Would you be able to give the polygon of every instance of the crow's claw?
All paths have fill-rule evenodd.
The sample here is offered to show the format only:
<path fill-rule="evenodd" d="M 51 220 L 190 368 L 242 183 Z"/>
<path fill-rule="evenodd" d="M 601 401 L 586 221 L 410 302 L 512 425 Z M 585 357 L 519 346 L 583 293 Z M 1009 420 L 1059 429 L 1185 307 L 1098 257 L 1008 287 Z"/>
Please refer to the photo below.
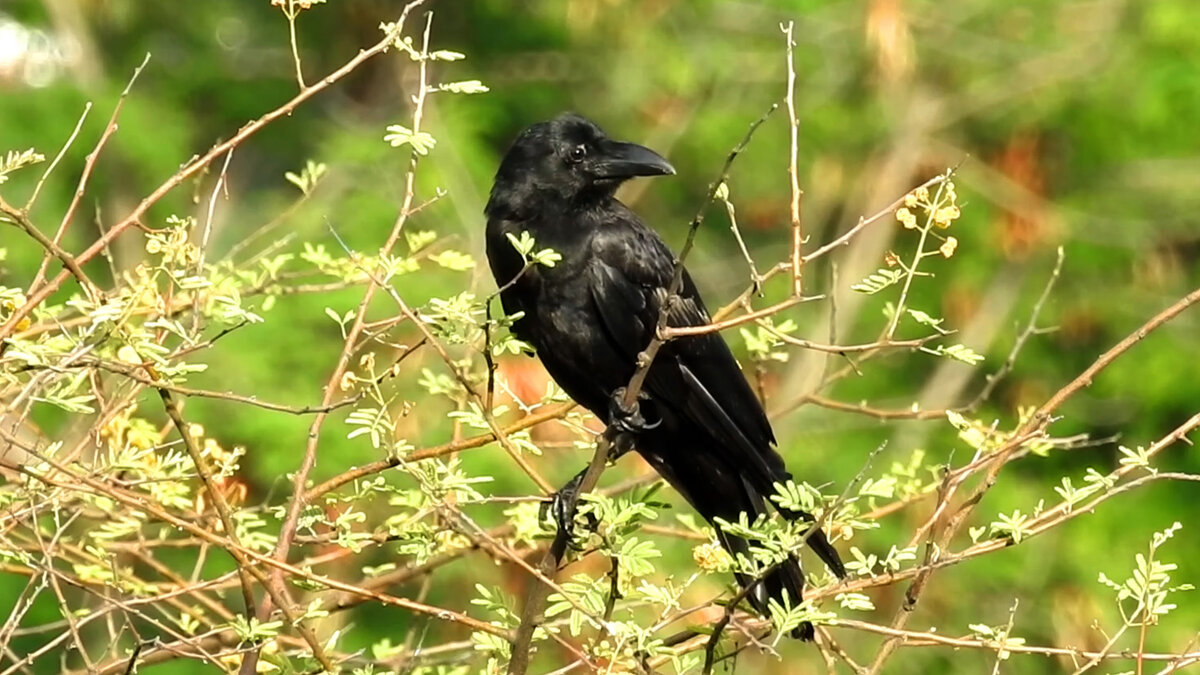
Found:
<path fill-rule="evenodd" d="M 539 510 L 539 520 L 545 520 L 548 515 L 552 516 L 560 536 L 565 536 L 567 546 L 575 550 L 581 550 L 583 546 L 583 539 L 577 542 L 574 536 L 575 517 L 578 505 L 579 495 L 579 488 L 587 469 L 578 474 L 556 492 L 551 495 L 547 502 L 543 502 Z M 589 515 L 588 527 L 593 530 L 598 527 L 598 523 L 594 517 Z"/>
<path fill-rule="evenodd" d="M 626 388 L 622 387 L 614 391 L 609 402 L 609 424 L 621 432 L 636 434 L 657 428 L 662 422 L 661 418 L 657 419 L 652 422 L 647 420 L 642 413 L 639 401 L 648 399 L 644 393 L 639 394 L 638 400 L 628 407 L 625 403 Z"/>

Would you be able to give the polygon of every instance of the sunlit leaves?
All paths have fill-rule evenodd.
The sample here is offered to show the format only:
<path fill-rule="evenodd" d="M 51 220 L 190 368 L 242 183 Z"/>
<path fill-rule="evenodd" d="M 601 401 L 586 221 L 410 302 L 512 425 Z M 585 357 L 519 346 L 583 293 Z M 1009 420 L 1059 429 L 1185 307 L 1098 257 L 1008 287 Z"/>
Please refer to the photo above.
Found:
<path fill-rule="evenodd" d="M 8 151 L 0 160 L 0 185 L 8 180 L 10 174 L 18 170 L 27 166 L 45 161 L 45 156 L 37 152 L 32 148 L 22 151 Z"/>
<path fill-rule="evenodd" d="M 456 51 L 448 50 L 436 50 L 428 54 L 430 60 L 451 62 L 461 60 L 466 58 L 465 54 Z"/>
<path fill-rule="evenodd" d="M 251 615 L 248 620 L 245 615 L 236 614 L 229 623 L 228 626 L 233 629 L 240 641 L 248 643 L 258 642 L 276 637 L 283 626 L 283 621 L 262 621 Z"/>
<path fill-rule="evenodd" d="M 1119 460 L 1120 466 L 1131 468 L 1147 468 L 1152 474 L 1157 470 L 1150 466 L 1150 456 L 1148 450 L 1141 446 L 1132 449 L 1125 446 L 1119 446 L 1118 449 L 1122 456 Z"/>
<path fill-rule="evenodd" d="M 842 593 L 835 596 L 835 601 L 843 608 L 852 611 L 873 611 L 875 607 L 869 596 L 861 593 Z"/>
<path fill-rule="evenodd" d="M 605 605 L 609 585 L 604 578 L 597 579 L 581 574 L 576 574 L 570 581 L 560 584 L 565 594 L 555 593 L 550 595 L 545 613 L 546 617 L 554 617 L 566 613 L 569 620 L 569 629 L 572 635 L 577 636 L 581 633 L 585 625 L 596 625 L 595 616 L 601 615 Z"/>
<path fill-rule="evenodd" d="M 406 229 L 404 232 L 405 241 L 411 253 L 416 253 L 424 249 L 434 242 L 437 238 L 436 232 L 425 230 L 410 230 Z"/>
<path fill-rule="evenodd" d="M 528 231 L 522 231 L 519 236 L 509 233 L 505 234 L 512 245 L 526 261 L 553 268 L 562 258 L 560 254 L 549 248 L 535 250 L 536 243 Z"/>
<path fill-rule="evenodd" d="M 475 267 L 475 261 L 473 257 L 467 254 L 452 250 L 447 250 L 440 253 L 430 256 L 430 260 L 445 268 L 457 271 L 466 271 Z"/>
<path fill-rule="evenodd" d="M 896 269 L 881 268 L 869 275 L 861 281 L 851 286 L 851 290 L 865 294 L 875 294 L 898 283 L 905 277 L 904 271 Z"/>
<path fill-rule="evenodd" d="M 464 81 L 444 83 L 435 87 L 435 91 L 442 91 L 459 94 L 476 94 L 485 93 L 489 91 L 488 87 L 478 80 L 467 80 Z"/>
<path fill-rule="evenodd" d="M 1158 550 L 1183 527 L 1178 521 L 1169 527 L 1153 535 L 1148 554 L 1137 553 L 1135 557 L 1135 565 L 1131 575 L 1122 582 L 1115 582 L 1103 573 L 1099 574 L 1098 581 L 1116 593 L 1116 601 L 1126 626 L 1138 626 L 1157 623 L 1159 619 L 1177 608 L 1176 604 L 1170 601 L 1170 596 L 1178 592 L 1194 590 L 1192 584 L 1171 584 L 1171 573 L 1179 568 L 1176 564 L 1163 562 L 1157 559 Z"/>
<path fill-rule="evenodd" d="M 847 570 L 857 575 L 868 576 L 872 573 L 878 563 L 878 557 L 874 554 L 865 553 L 857 547 L 850 547 L 850 553 L 853 559 L 845 562 L 845 566 Z"/>
<path fill-rule="evenodd" d="M 414 131 L 400 124 L 394 124 L 387 127 L 384 141 L 394 147 L 399 147 L 409 144 L 418 155 L 426 155 L 436 146 L 436 140 L 431 134 L 421 131 Z"/>
<path fill-rule="evenodd" d="M 819 610 L 809 601 L 798 602 L 787 596 L 784 602 L 772 598 L 768 600 L 768 611 L 776 632 L 776 641 L 804 623 L 812 623 L 817 624 L 826 623 L 836 618 L 833 613 Z"/>
<path fill-rule="evenodd" d="M 942 356 L 974 366 L 983 362 L 984 357 L 973 350 L 961 344 L 948 345 L 950 346 L 940 345 L 930 348 L 924 348 L 924 350 L 937 355 Z"/>
<path fill-rule="evenodd" d="M 940 327 L 944 319 L 935 318 L 923 311 L 912 309 L 911 308 L 906 311 L 914 320 L 921 324 L 932 328 L 939 333 L 943 335 L 949 334 L 949 332 Z"/>
<path fill-rule="evenodd" d="M 1008 537 L 1014 544 L 1018 544 L 1033 533 L 1028 527 L 1029 521 L 1029 516 L 1024 515 L 1020 510 L 1016 510 L 1010 514 L 998 514 L 997 519 L 990 524 L 990 529 L 993 534 Z"/>
<path fill-rule="evenodd" d="M 385 439 L 389 439 L 392 432 L 393 424 L 390 417 L 385 409 L 372 407 L 362 407 L 349 412 L 345 422 L 353 428 L 345 437 L 352 439 L 361 436 L 367 436 L 373 448 L 380 448 Z"/>
<path fill-rule="evenodd" d="M 747 350 L 755 360 L 772 360 L 786 363 L 789 357 L 788 350 L 781 348 L 786 344 L 779 334 L 789 334 L 795 332 L 799 326 L 791 319 L 785 319 L 776 325 L 770 318 L 766 318 L 752 329 L 747 327 L 741 327 L 739 331 L 746 345 Z"/>
<path fill-rule="evenodd" d="M 997 653 L 997 658 L 1002 661 L 1009 658 L 1012 649 L 1025 645 L 1026 639 L 1010 636 L 1010 627 L 1006 626 L 994 627 L 979 623 L 973 623 L 969 627 L 975 637 L 996 647 Z"/>
<path fill-rule="evenodd" d="M 317 184 L 324 176 L 327 172 L 327 167 L 324 163 L 314 162 L 311 160 L 306 160 L 305 165 L 299 174 L 290 171 L 285 173 L 285 179 L 297 187 L 306 196 L 310 194 Z"/>

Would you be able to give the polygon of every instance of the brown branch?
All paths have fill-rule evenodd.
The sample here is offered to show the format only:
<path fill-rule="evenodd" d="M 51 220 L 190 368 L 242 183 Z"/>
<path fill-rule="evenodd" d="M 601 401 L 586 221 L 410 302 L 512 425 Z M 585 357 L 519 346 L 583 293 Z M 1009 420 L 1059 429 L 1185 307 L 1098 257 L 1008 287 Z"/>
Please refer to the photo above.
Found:
<path fill-rule="evenodd" d="M 934 410 L 886 409 L 869 406 L 864 402 L 852 404 L 839 401 L 815 394 L 808 394 L 802 397 L 801 403 L 809 403 L 832 410 L 859 414 L 884 420 L 909 419 L 937 419 L 945 417 L 947 411 L 943 409 Z"/>
<path fill-rule="evenodd" d="M 96 302 L 103 295 L 98 288 L 83 271 L 74 257 L 59 246 L 57 242 L 44 235 L 31 221 L 26 210 L 13 207 L 0 196 L 0 213 L 6 214 L 9 220 L 37 242 L 46 252 L 48 257 L 43 260 L 43 266 L 48 265 L 49 255 L 61 261 L 63 265 L 78 282 L 89 298 Z"/>
<path fill-rule="evenodd" d="M 308 644 L 316 660 L 328 671 L 333 671 L 333 663 L 326 654 L 323 645 L 312 630 L 295 615 L 285 597 L 270 585 L 264 575 L 252 566 L 242 552 L 244 548 L 240 542 L 230 508 L 224 494 L 215 484 L 212 472 L 189 430 L 176 401 L 170 392 L 160 387 L 158 391 L 168 415 L 176 427 L 223 526 L 232 544 L 227 549 L 237 562 L 245 603 L 245 611 L 248 623 L 254 615 L 254 594 L 250 577 L 254 576 L 264 587 L 268 595 L 274 599 L 280 610 Z"/>
<path fill-rule="evenodd" d="M 29 213 L 36 202 L 42 188 L 51 174 L 61 161 L 78 136 L 86 119 L 92 107 L 91 101 L 85 103 L 83 111 L 80 116 L 74 129 L 57 154 L 47 167 L 22 209 L 25 213 Z"/>
<path fill-rule="evenodd" d="M 146 197 L 126 216 L 75 258 L 81 266 L 98 254 L 130 227 L 139 224 L 150 207 L 183 182 L 205 169 L 211 162 L 275 121 L 291 114 L 299 105 L 343 78 L 371 58 L 388 50 L 398 37 L 409 12 L 427 0 L 414 0 L 405 6 L 395 30 L 369 48 L 361 50 L 342 66 L 303 90 L 284 104 L 242 127 L 229 140 L 216 144 L 204 155 L 189 162 Z M 69 273 L 64 271 L 32 293 L 24 305 L 17 309 L 0 328 L 0 342 L 12 335 L 17 325 L 64 283 Z"/>
<path fill-rule="evenodd" d="M 790 21 L 784 26 L 780 26 L 785 36 L 787 73 L 786 103 L 789 115 L 790 145 L 789 177 L 791 190 L 790 213 L 792 236 L 792 252 L 791 263 L 793 284 L 792 291 L 795 297 L 802 297 L 802 262 L 801 251 L 803 239 L 801 201 L 803 193 L 799 185 L 797 165 L 798 157 L 798 123 L 794 98 L 796 77 L 793 53 L 794 42 L 793 35 L 794 23 Z"/>
<path fill-rule="evenodd" d="M 830 242 L 801 258 L 801 265 L 806 264 L 827 254 L 839 247 L 847 245 L 866 227 L 891 214 L 905 202 L 903 196 L 868 217 L 859 219 L 856 225 Z M 713 322 L 719 322 L 747 301 L 753 294 L 757 293 L 761 285 L 778 274 L 793 268 L 790 262 L 781 262 L 762 274 L 758 284 L 753 283 L 736 298 L 713 314 Z M 950 175 L 944 174 L 931 179 L 914 189 L 926 188 L 943 183 Z"/>
<path fill-rule="evenodd" d="M 147 53 L 140 64 L 136 68 L 119 97 L 104 131 L 93 150 L 87 157 L 73 198 L 64 214 L 53 240 L 55 247 L 60 246 L 75 211 L 85 192 L 88 181 L 103 148 L 109 139 L 117 130 L 117 121 L 125 101 L 138 77 L 149 61 L 151 55 Z M 48 265 L 48 260 L 43 260 L 29 288 L 30 295 L 40 286 L 44 279 Z"/>
<path fill-rule="evenodd" d="M 806 264 L 824 255 L 841 246 L 848 245 L 853 238 L 864 228 L 886 216 L 890 215 L 904 203 L 906 195 L 895 200 L 868 218 L 860 218 L 857 224 L 845 233 L 802 258 L 802 263 Z M 944 183 L 950 176 L 949 172 L 930 179 L 913 189 L 927 188 Z"/>
<path fill-rule="evenodd" d="M 805 301 L 805 297 L 793 296 L 769 307 L 744 314 L 736 317 L 698 326 L 692 326 L 664 327 L 660 332 L 665 339 L 672 339 L 714 333 L 772 316 L 785 309 Z"/>
<path fill-rule="evenodd" d="M 1096 375 L 1152 332 L 1173 319 L 1200 300 L 1200 288 L 1197 288 L 1150 319 L 1103 354 L 1077 377 L 1059 390 L 1038 409 L 1013 436 L 1014 440 L 1007 443 L 998 450 L 956 470 L 959 475 L 970 473 L 985 465 L 991 465 L 984 484 L 980 485 L 970 501 L 975 502 L 994 484 L 996 473 L 1018 453 L 1026 441 L 1038 434 L 1051 422 L 1051 414 L 1072 396 L 1090 385 Z"/>
<path fill-rule="evenodd" d="M 993 641 L 966 637 L 960 638 L 929 632 L 901 630 L 868 622 L 850 619 L 839 619 L 831 626 L 848 628 L 889 637 L 907 647 L 949 646 L 957 648 L 971 648 L 1050 656 L 1062 656 L 1078 658 L 1125 659 L 1136 659 L 1139 655 L 1133 651 L 1110 652 L 1106 654 L 1098 652 L 1069 648 L 1043 647 Z M 1186 654 L 1152 653 L 1143 654 L 1146 660 L 1161 661 L 1171 661 L 1183 658 L 1200 658 L 1200 651 Z"/>
<path fill-rule="evenodd" d="M 273 557 L 282 562 L 287 558 L 300 514 L 303 509 L 306 484 L 310 473 L 315 464 L 320 432 L 329 413 L 318 413 L 311 424 L 301 464 L 294 477 L 292 498 L 287 509 Z M 353 324 L 347 336 L 337 362 L 326 384 L 321 406 L 330 405 L 338 384 L 347 366 L 357 338 L 363 328 L 367 310 L 378 286 L 373 278 L 365 290 Z M 362 52 L 334 74 L 300 92 L 292 101 L 299 103 L 370 57 L 385 50 L 400 36 L 410 11 L 423 4 L 424 0 L 413 0 L 405 5 L 393 31 L 372 48 Z M 414 149 L 411 154 L 405 181 L 405 192 L 399 214 L 385 243 L 380 249 L 383 254 L 389 253 L 398 241 L 412 205 L 415 189 L 415 174 L 420 154 Z M 420 84 L 413 115 L 413 133 L 419 132 L 426 90 L 426 60 L 422 60 Z M 281 573 L 277 570 L 271 577 L 271 584 L 284 593 Z M 257 612 L 261 619 L 268 615 L 271 607 L 265 597 Z M 422 54 L 428 54 L 429 25 L 427 20 Z M 258 660 L 255 651 L 249 660 Z"/>
<path fill-rule="evenodd" d="M 304 499 L 308 504 L 325 494 L 346 484 L 365 477 L 394 467 L 405 461 L 412 462 L 450 454 L 464 450 L 482 447 L 496 440 L 497 435 L 490 431 L 479 435 L 418 450 L 403 458 L 391 457 L 373 462 L 347 471 L 307 490 L 304 495 Z M 573 403 L 565 403 L 545 407 L 542 411 L 528 415 L 502 430 L 503 435 L 510 435 L 548 421 L 563 418 L 577 406 Z"/>
<path fill-rule="evenodd" d="M 125 506 L 143 511 L 157 519 L 189 533 L 201 540 L 229 551 L 234 551 L 254 562 L 279 570 L 291 576 L 379 602 L 443 620 L 461 624 L 473 630 L 485 632 L 507 639 L 511 636 L 501 628 L 457 612 L 377 592 L 320 575 L 239 545 L 204 528 L 187 519 L 176 516 L 141 496 L 106 484 L 87 475 L 74 472 L 51 458 L 42 455 L 41 460 L 46 462 L 53 470 L 68 477 L 67 481 L 57 480 L 23 467 L 16 469 L 23 474 L 46 485 L 73 491 L 84 490 L 108 497 Z"/>
<path fill-rule="evenodd" d="M 987 375 L 985 385 L 974 399 L 964 407 L 967 411 L 975 411 L 984 401 L 988 400 L 996 387 L 1012 370 L 1015 365 L 1017 357 L 1029 338 L 1042 330 L 1037 328 L 1037 322 L 1041 312 L 1051 293 L 1061 272 L 1064 260 L 1064 248 L 1060 245 L 1057 250 L 1056 263 L 1050 276 L 1031 312 L 1026 327 L 1018 336 L 1013 346 L 1001 367 L 994 373 Z"/>
<path fill-rule="evenodd" d="M 299 415 L 331 412 L 358 402 L 364 397 L 363 392 L 325 405 L 291 406 L 262 400 L 255 396 L 186 387 L 169 383 L 139 374 L 137 370 L 143 367 L 94 357 L 85 357 L 66 367 L 47 366 L 43 368 L 56 372 L 62 372 L 69 368 L 93 368 L 118 374 L 142 385 L 184 396 L 220 400 L 248 405 L 271 411 Z M 37 370 L 43 367 L 15 368 L 16 373 L 22 370 Z"/>

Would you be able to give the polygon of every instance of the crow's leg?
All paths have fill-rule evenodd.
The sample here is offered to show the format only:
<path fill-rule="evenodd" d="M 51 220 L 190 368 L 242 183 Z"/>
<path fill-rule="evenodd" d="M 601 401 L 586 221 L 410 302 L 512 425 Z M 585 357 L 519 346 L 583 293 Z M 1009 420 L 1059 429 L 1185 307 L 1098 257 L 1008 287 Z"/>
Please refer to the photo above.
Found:
<path fill-rule="evenodd" d="M 542 503 L 539 513 L 539 520 L 545 520 L 549 514 L 557 525 L 559 536 L 565 537 L 567 546 L 578 551 L 582 548 L 582 542 L 576 543 L 574 536 L 575 516 L 579 498 L 579 488 L 587 471 L 586 467 L 576 475 L 561 488 L 550 496 L 548 500 Z M 593 518 L 589 525 L 589 529 L 594 529 L 599 525 Z"/>
<path fill-rule="evenodd" d="M 637 403 L 627 408 L 623 403 L 625 388 L 615 391 L 610 401 L 609 424 L 605 431 L 605 435 L 609 442 L 607 461 L 614 462 L 634 447 L 636 435 L 642 431 L 653 429 L 662 423 L 659 418 L 650 423 L 644 418 Z M 574 521 L 579 499 L 579 488 L 588 469 L 584 468 L 561 488 L 550 496 L 549 500 L 543 503 L 539 512 L 539 519 L 544 520 L 551 514 L 560 532 L 565 534 L 569 546 L 578 550 L 573 537 Z M 588 527 L 593 530 L 599 525 L 593 518 Z"/>

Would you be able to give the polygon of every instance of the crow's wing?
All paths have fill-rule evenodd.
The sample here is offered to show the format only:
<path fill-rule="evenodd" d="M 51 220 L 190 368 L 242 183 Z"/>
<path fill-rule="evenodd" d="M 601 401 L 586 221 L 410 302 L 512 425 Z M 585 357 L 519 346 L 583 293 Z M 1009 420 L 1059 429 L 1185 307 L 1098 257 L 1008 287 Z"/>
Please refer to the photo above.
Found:
<path fill-rule="evenodd" d="M 647 376 L 645 388 L 655 401 L 672 407 L 713 442 L 697 452 L 717 452 L 728 465 L 742 474 L 760 496 L 774 494 L 773 484 L 792 478 L 773 446 L 775 441 L 768 419 L 724 340 L 715 332 L 671 341 L 659 352 Z M 675 259 L 666 244 L 628 211 L 626 217 L 594 235 L 587 275 L 592 299 L 612 347 L 632 364 L 653 338 L 660 312 L 665 303 L 669 326 L 701 326 L 712 322 L 689 274 L 684 270 L 678 301 L 667 303 Z M 807 543 L 838 577 L 846 576 L 841 560 L 822 530 L 812 532 Z M 812 521 L 811 514 L 783 509 L 785 516 Z"/>
<path fill-rule="evenodd" d="M 772 493 L 772 483 L 789 478 L 782 461 L 772 448 L 774 437 L 765 414 L 724 340 L 715 333 L 673 340 L 660 351 L 646 379 L 646 390 L 653 398 L 676 409 L 697 428 L 704 430 L 734 466 L 746 468 L 750 479 L 762 493 Z M 603 229 L 593 238 L 588 280 L 593 301 L 613 347 L 632 363 L 653 337 L 659 314 L 667 300 L 675 258 L 659 237 L 639 222 L 634 221 Z M 710 323 L 710 317 L 689 275 L 685 272 L 678 299 L 667 308 L 669 326 L 698 326 Z"/>

